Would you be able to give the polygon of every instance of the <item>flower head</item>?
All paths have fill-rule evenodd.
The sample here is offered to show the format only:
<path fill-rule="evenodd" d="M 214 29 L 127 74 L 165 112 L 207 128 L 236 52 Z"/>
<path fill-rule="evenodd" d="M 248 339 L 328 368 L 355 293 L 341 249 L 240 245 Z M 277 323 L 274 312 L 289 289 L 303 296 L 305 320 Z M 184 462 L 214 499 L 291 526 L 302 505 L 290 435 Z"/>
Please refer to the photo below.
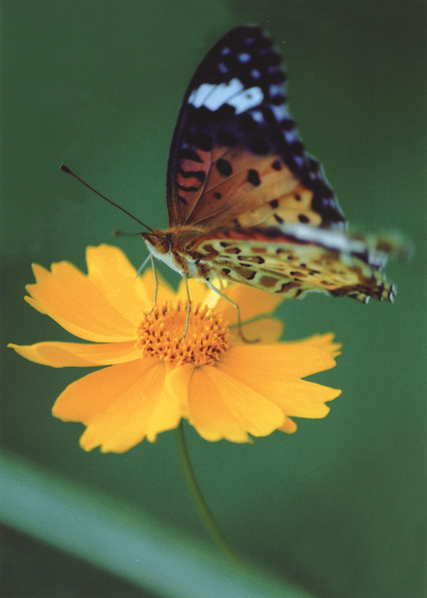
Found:
<path fill-rule="evenodd" d="M 187 308 L 185 288 L 182 283 L 176 292 L 164 280 L 160 280 L 157 302 L 153 309 L 154 279 L 150 270 L 140 277 L 121 250 L 107 245 L 87 248 L 87 275 L 68 262 L 54 263 L 50 272 L 39 266 L 33 266 L 37 284 L 27 285 L 27 302 L 42 313 L 48 315 L 74 335 L 91 343 L 44 342 L 29 346 L 10 345 L 22 356 L 34 362 L 55 367 L 78 366 L 108 366 L 87 375 L 68 386 L 54 404 L 53 415 L 65 421 L 81 422 L 87 427 L 79 442 L 86 451 L 100 446 L 102 451 L 125 452 L 143 440 L 154 441 L 158 433 L 177 427 L 182 417 L 187 419 L 204 439 L 215 441 L 223 438 L 235 442 L 249 442 L 251 436 L 265 436 L 277 429 L 290 433 L 297 429 L 291 417 L 322 418 L 330 411 L 324 403 L 338 397 L 340 391 L 301 379 L 333 367 L 340 347 L 329 333 L 294 342 L 278 342 L 284 325 L 271 315 L 283 298 L 242 285 L 230 286 L 222 292 L 240 306 L 245 336 L 260 340 L 253 344 L 244 343 L 238 334 L 236 309 L 201 282 L 190 280 L 191 313 L 187 333 L 183 339 Z"/>

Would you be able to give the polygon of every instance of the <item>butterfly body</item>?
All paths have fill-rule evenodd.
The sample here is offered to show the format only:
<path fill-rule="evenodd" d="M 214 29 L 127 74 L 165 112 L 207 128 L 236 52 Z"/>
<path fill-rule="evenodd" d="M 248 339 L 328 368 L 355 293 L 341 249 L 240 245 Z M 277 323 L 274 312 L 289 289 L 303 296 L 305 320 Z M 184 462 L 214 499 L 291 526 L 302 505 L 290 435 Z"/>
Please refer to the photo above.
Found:
<path fill-rule="evenodd" d="M 380 271 L 395 247 L 381 237 L 351 237 L 346 231 L 346 221 L 319 163 L 307 154 L 289 114 L 284 87 L 286 76 L 280 65 L 281 59 L 267 36 L 258 27 L 238 27 L 227 34 L 213 47 L 199 66 L 186 92 L 176 126 L 168 162 L 167 195 L 169 230 L 157 230 L 142 235 L 151 253 L 185 276 L 208 281 L 217 277 L 297 298 L 312 290 L 323 291 L 335 296 L 346 295 L 365 302 L 371 297 L 392 301 L 395 291 Z"/>
<path fill-rule="evenodd" d="M 208 265 L 200 264 L 200 260 L 203 256 L 196 252 L 192 252 L 190 248 L 197 238 L 203 237 L 204 232 L 188 227 L 177 227 L 173 229 L 167 230 L 154 229 L 151 233 L 144 233 L 143 237 L 149 250 L 153 256 L 162 261 L 174 270 L 181 274 L 185 275 L 189 278 L 204 279 L 208 276 L 210 268 Z"/>

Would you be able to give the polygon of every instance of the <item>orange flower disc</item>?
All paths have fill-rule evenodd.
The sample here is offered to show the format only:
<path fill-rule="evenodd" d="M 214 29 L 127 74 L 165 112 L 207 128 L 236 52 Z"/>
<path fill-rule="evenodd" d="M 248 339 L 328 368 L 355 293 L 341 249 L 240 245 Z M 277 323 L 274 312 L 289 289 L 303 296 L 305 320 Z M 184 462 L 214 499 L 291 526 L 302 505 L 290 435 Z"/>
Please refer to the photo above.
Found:
<path fill-rule="evenodd" d="M 151 313 L 145 315 L 137 330 L 137 345 L 140 349 L 143 357 L 153 357 L 176 366 L 187 364 L 198 366 L 210 364 L 218 360 L 221 354 L 227 351 L 229 346 L 229 330 L 223 323 L 221 315 L 206 305 L 199 304 L 191 308 L 188 330 L 183 339 L 187 314 L 187 306 L 178 301 L 176 306 L 169 300 L 159 307 L 155 305 Z"/>

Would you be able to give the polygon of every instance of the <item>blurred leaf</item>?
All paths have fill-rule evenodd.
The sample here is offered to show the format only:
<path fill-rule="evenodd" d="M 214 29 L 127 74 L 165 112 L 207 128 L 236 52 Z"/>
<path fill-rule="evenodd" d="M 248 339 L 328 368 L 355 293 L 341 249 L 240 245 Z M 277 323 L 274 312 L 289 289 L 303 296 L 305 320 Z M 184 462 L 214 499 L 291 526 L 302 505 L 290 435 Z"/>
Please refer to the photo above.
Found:
<path fill-rule="evenodd" d="M 309 598 L 309 594 L 275 579 L 264 572 L 254 570 L 253 565 L 238 570 L 212 548 L 193 541 L 121 503 L 101 494 L 72 483 L 34 465 L 27 461 L 4 452 L 0 456 L 0 469 L 2 481 L 0 492 L 0 518 L 4 524 L 87 561 L 100 568 L 168 598 L 215 598 L 219 596 L 237 598 Z"/>

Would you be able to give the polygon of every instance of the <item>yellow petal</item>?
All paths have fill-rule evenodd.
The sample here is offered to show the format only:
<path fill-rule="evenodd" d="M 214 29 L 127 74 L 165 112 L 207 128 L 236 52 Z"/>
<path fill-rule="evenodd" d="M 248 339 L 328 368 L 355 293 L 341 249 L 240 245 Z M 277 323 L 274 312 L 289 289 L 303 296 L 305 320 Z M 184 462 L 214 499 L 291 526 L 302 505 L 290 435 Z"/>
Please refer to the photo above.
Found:
<path fill-rule="evenodd" d="M 137 279 L 139 284 L 135 287 L 139 298 L 149 305 L 150 311 L 154 303 L 155 291 L 156 286 L 154 274 L 152 268 L 147 268 Z M 175 300 L 176 292 L 162 276 L 156 267 L 156 275 L 158 283 L 157 288 L 157 304 L 161 304 L 169 300 Z"/>
<path fill-rule="evenodd" d="M 59 368 L 74 366 L 79 367 L 107 365 L 132 361 L 140 357 L 140 350 L 135 347 L 135 341 L 131 341 L 122 343 L 90 344 L 51 342 L 43 342 L 28 346 L 22 346 L 11 344 L 7 345 L 14 349 L 18 354 L 31 361 L 41 364 Z"/>
<path fill-rule="evenodd" d="M 334 333 L 329 333 L 322 335 L 314 335 L 306 339 L 296 341 L 288 344 L 309 345 L 316 346 L 324 349 L 330 352 L 333 357 L 339 356 L 342 352 L 340 350 L 342 346 L 341 343 L 333 342 L 335 335 Z"/>
<path fill-rule="evenodd" d="M 140 379 L 144 373 L 158 364 L 158 360 L 153 358 L 147 358 L 112 366 L 91 373 L 69 385 L 57 399 L 52 410 L 53 415 L 65 421 L 83 422 L 86 426 L 91 419 L 100 412 L 104 411 L 124 392 Z"/>
<path fill-rule="evenodd" d="M 301 348 L 293 346 L 288 347 L 284 344 L 271 347 L 240 347 L 232 348 L 227 355 L 217 363 L 217 368 L 243 382 L 251 388 L 279 406 L 285 415 L 312 418 L 322 418 L 329 412 L 329 408 L 324 403 L 338 397 L 341 391 L 297 378 L 327 369 L 335 363 L 329 353 L 314 346 L 304 346 L 304 354 L 307 361 L 305 371 L 302 365 L 293 363 Z M 284 346 L 289 351 L 280 351 Z"/>
<path fill-rule="evenodd" d="M 67 421 L 80 421 L 88 427 L 81 438 L 80 443 L 85 450 L 90 450 L 101 445 L 101 452 L 125 452 L 140 442 L 146 437 L 151 441 L 155 440 L 157 433 L 174 428 L 178 425 L 181 415 L 179 401 L 165 389 L 165 365 L 154 359 L 145 359 L 112 366 L 88 375 L 69 386 L 58 398 L 53 409 L 53 415 Z"/>
<path fill-rule="evenodd" d="M 135 322 L 131 322 L 115 309 L 97 287 L 81 272 L 71 264 L 67 262 L 52 264 L 52 273 L 35 264 L 33 268 L 37 283 L 32 285 L 28 285 L 27 289 L 34 301 L 41 305 L 45 313 L 74 335 L 88 340 L 100 342 L 117 342 L 135 339 Z"/>
<path fill-rule="evenodd" d="M 244 383 L 237 380 L 232 376 L 212 366 L 206 366 L 201 368 L 195 368 L 190 382 L 189 397 L 189 421 L 203 438 L 210 441 L 216 441 L 223 438 L 235 442 L 249 442 L 248 434 L 255 436 L 266 436 L 283 424 L 283 415 L 280 409 Z"/>
<path fill-rule="evenodd" d="M 257 341 L 257 346 L 276 343 L 280 338 L 283 333 L 284 325 L 282 321 L 276 318 L 267 317 L 244 325 L 243 328 L 243 333 L 246 339 L 250 341 Z M 243 341 L 238 332 L 238 327 L 236 326 L 230 329 L 231 337 L 233 346 L 241 345 L 244 346 L 248 346 L 247 342 Z"/>
<path fill-rule="evenodd" d="M 206 302 L 206 298 L 210 291 L 209 287 L 203 282 L 198 280 L 190 279 L 189 278 L 188 283 L 189 293 L 191 302 L 194 306 L 200 303 L 204 304 Z M 176 300 L 180 299 L 183 303 L 187 303 L 187 295 L 186 291 L 185 282 L 183 278 L 180 282 L 176 296 Z"/>
<path fill-rule="evenodd" d="M 180 402 L 182 414 L 182 417 L 188 418 L 188 414 L 189 392 L 190 384 L 195 368 L 194 364 L 185 364 L 178 367 L 171 367 L 167 366 L 167 373 L 165 383 L 166 390 L 174 394 Z"/>
<path fill-rule="evenodd" d="M 41 313 L 45 315 L 47 313 L 42 304 L 30 297 L 26 296 L 24 296 L 25 301 L 26 301 L 34 308 Z M 31 286 L 27 284 L 26 288 L 26 290 L 28 286 Z"/>
<path fill-rule="evenodd" d="M 285 416 L 285 420 L 284 425 L 277 429 L 286 433 L 290 434 L 294 433 L 297 429 L 297 424 L 291 419 Z"/>
<path fill-rule="evenodd" d="M 142 312 L 151 310 L 154 296 L 145 297 L 137 293 L 136 286 L 143 286 L 141 279 L 136 277 L 136 271 L 122 251 L 117 247 L 104 244 L 97 247 L 86 247 L 86 258 L 88 270 L 88 278 L 99 290 L 112 306 L 128 320 L 136 325 L 141 318 Z"/>
<path fill-rule="evenodd" d="M 259 381 L 260 371 L 265 379 L 276 380 L 278 384 L 285 383 L 290 379 L 302 378 L 334 367 L 336 363 L 329 351 L 306 343 L 281 343 L 274 345 L 257 345 L 257 344 L 232 347 L 228 353 L 224 355 L 219 365 L 223 363 L 234 371 L 239 371 Z"/>
<path fill-rule="evenodd" d="M 304 380 L 289 382 L 284 386 L 281 394 L 277 395 L 275 403 L 281 407 L 286 415 L 297 417 L 312 418 L 323 418 L 329 413 L 330 408 L 324 404 L 336 398 L 341 394 L 341 390 L 335 389 Z"/>
<path fill-rule="evenodd" d="M 98 247 L 88 247 L 86 251 L 86 257 L 88 268 L 88 278 L 99 288 L 101 292 L 115 308 L 129 320 L 137 325 L 140 321 L 144 312 L 150 311 L 154 304 L 155 290 L 155 278 L 151 268 L 147 269 L 142 275 L 136 277 L 136 271 L 122 250 L 116 247 L 103 244 Z M 156 273 L 158 283 L 157 292 L 157 303 L 162 303 L 175 298 L 175 292 L 157 270 Z"/>
<path fill-rule="evenodd" d="M 237 284 L 228 286 L 223 293 L 239 306 L 242 322 L 263 314 L 272 314 L 278 306 L 283 300 L 283 296 L 277 295 L 263 291 L 244 285 Z M 221 312 L 223 319 L 231 324 L 237 323 L 237 310 L 231 305 L 221 298 L 218 302 L 217 307 Z"/>

